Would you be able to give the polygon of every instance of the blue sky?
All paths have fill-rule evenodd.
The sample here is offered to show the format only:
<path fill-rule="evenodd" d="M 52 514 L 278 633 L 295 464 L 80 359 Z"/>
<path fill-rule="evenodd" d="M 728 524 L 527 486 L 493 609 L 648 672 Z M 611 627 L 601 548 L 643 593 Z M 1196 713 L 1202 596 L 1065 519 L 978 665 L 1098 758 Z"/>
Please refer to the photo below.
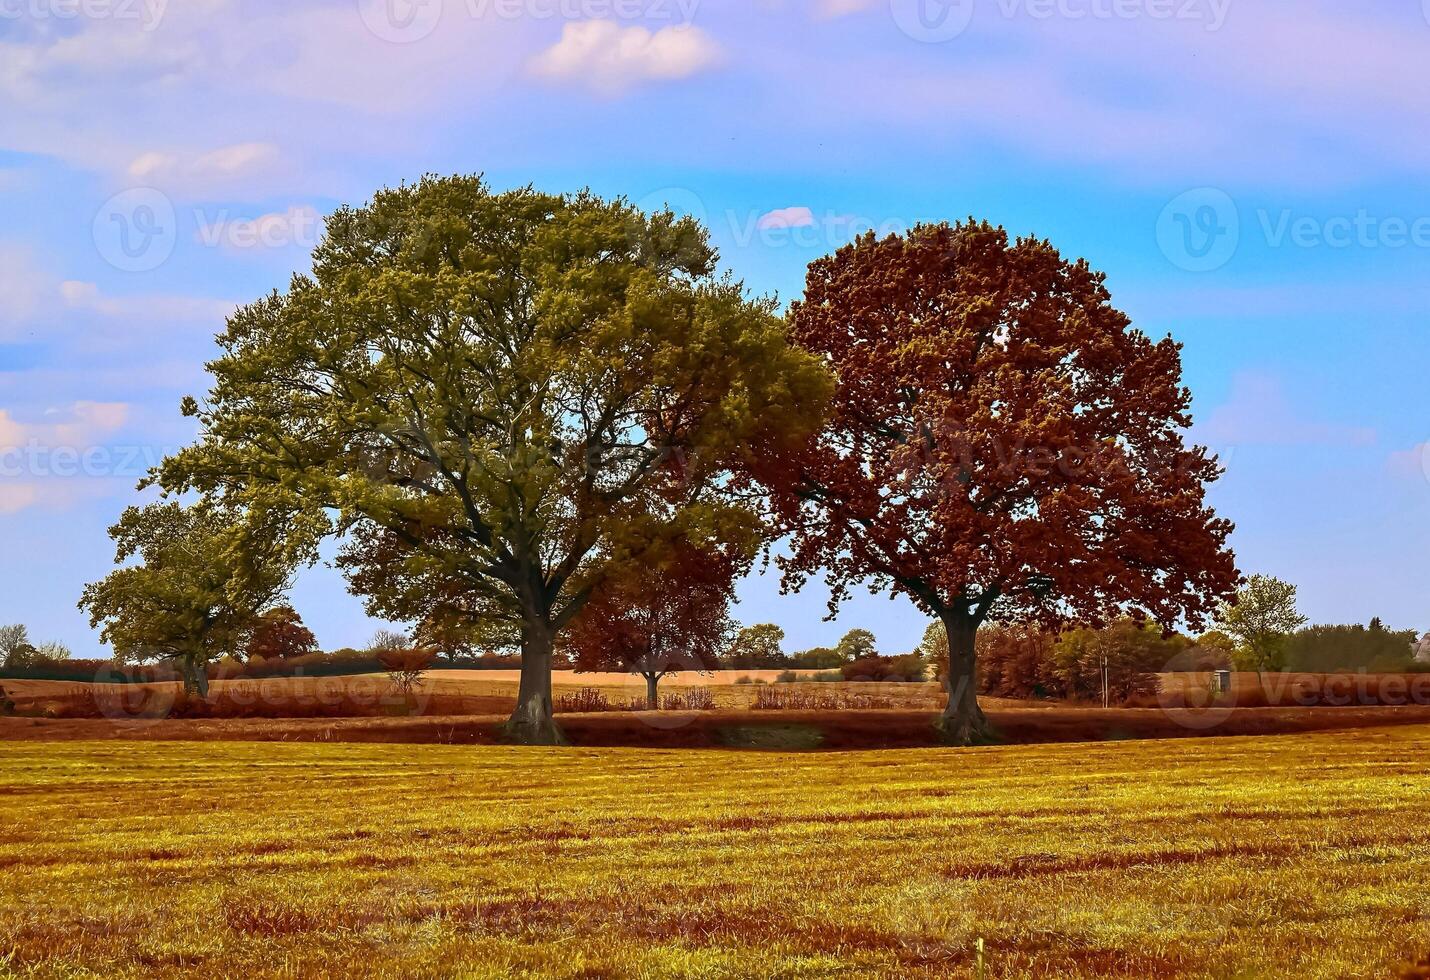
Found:
<path fill-rule="evenodd" d="M 756 292 L 798 297 L 806 264 L 860 231 L 975 215 L 1042 238 L 1106 271 L 1115 301 L 1147 332 L 1182 340 L 1200 439 L 1221 453 L 1230 471 L 1211 497 L 1238 526 L 1234 540 L 1243 570 L 1275 573 L 1300 585 L 1302 611 L 1318 622 L 1384 620 L 1400 628 L 1430 629 L 1430 468 L 1426 461 L 1430 291 L 1430 22 L 1421 4 L 1139 0 L 357 0 L 0 0 L 0 621 L 26 621 L 36 639 L 61 639 L 83 656 L 102 652 L 74 604 L 83 585 L 111 567 L 106 533 L 146 465 L 193 435 L 176 410 L 181 395 L 204 390 L 203 363 L 228 311 L 302 270 L 324 212 L 421 172 L 485 172 L 493 185 L 595 190 L 702 216 L 729 267 Z M 829 624 L 821 588 L 782 598 L 771 579 L 746 582 L 737 616 L 784 625 L 792 648 L 831 642 L 851 626 L 871 627 L 889 653 L 912 647 L 925 624 L 908 602 L 860 594 Z M 374 628 L 330 569 L 303 576 L 294 602 L 328 648 L 363 642 Z"/>

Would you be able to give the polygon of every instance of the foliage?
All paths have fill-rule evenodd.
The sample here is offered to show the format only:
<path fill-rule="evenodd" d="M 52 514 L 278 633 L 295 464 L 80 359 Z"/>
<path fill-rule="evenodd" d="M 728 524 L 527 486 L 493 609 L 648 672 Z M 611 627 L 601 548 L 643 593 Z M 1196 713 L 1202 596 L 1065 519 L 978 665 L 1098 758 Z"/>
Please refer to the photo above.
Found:
<path fill-rule="evenodd" d="M 749 557 L 731 549 L 701 547 L 686 543 L 673 548 L 661 562 L 630 569 L 598 586 L 571 625 L 565 643 L 578 672 L 612 671 L 636 673 L 646 679 L 649 708 L 658 707 L 658 681 L 671 674 L 689 670 L 705 672 L 713 668 L 735 629 L 728 612 L 737 573 L 749 565 Z"/>
<path fill-rule="evenodd" d="M 406 650 L 411 648 L 413 644 L 403 633 L 387 628 L 378 628 L 368 643 L 366 649 L 368 653 L 375 656 L 384 652 Z"/>
<path fill-rule="evenodd" d="M 728 669 L 776 669 L 784 667 L 787 661 L 781 647 L 785 637 L 784 629 L 774 624 L 765 623 L 746 627 L 740 630 L 728 646 L 721 659 L 722 666 Z"/>
<path fill-rule="evenodd" d="M 840 664 L 853 662 L 868 657 L 877 655 L 877 642 L 873 633 L 867 629 L 857 628 L 849 631 L 840 639 L 836 647 L 836 652 L 840 658 Z"/>
<path fill-rule="evenodd" d="M 28 664 L 32 658 L 35 650 L 29 639 L 27 628 L 22 623 L 0 627 L 0 667 L 7 669 L 15 669 Z"/>
<path fill-rule="evenodd" d="M 249 659 L 289 659 L 306 656 L 319 652 L 315 635 L 303 624 L 301 617 L 292 607 L 284 605 L 266 611 L 258 618 L 247 645 L 246 654 Z"/>
<path fill-rule="evenodd" d="M 850 681 L 875 681 L 879 682 L 918 681 L 924 680 L 925 665 L 921 656 L 914 654 L 890 657 L 880 656 L 876 654 L 861 658 L 840 668 L 843 678 Z"/>
<path fill-rule="evenodd" d="M 941 725 L 951 742 L 979 741 L 989 734 L 973 694 L 976 631 L 984 621 L 1101 622 L 1135 610 L 1167 626 L 1184 618 L 1196 626 L 1236 584 L 1236 570 L 1225 540 L 1232 527 L 1205 504 L 1205 488 L 1221 471 L 1203 448 L 1184 445 L 1192 394 L 1181 384 L 1180 347 L 1169 338 L 1154 343 L 1112 305 L 1102 276 L 1082 261 L 1065 261 L 1046 240 L 1010 240 L 1002 229 L 970 223 L 918 226 L 904 236 L 864 236 L 809 268 L 804 296 L 790 311 L 791 337 L 831 366 L 837 380 L 828 425 L 811 445 L 765 458 L 760 472 L 792 537 L 792 553 L 781 560 L 790 588 L 822 571 L 831 586 L 833 607 L 860 581 L 893 586 L 943 623 L 949 637 L 950 700 Z"/>
<path fill-rule="evenodd" d="M 394 688 L 403 696 L 410 696 L 423 684 L 426 671 L 431 667 L 434 655 L 430 649 L 420 648 L 409 648 L 405 649 L 385 649 L 377 652 L 377 658 L 387 672 Z"/>
<path fill-rule="evenodd" d="M 341 561 L 373 614 L 400 621 L 423 621 L 436 607 L 521 638 L 524 674 L 510 733 L 525 742 L 560 740 L 550 713 L 552 644 L 598 584 L 624 566 L 650 563 L 672 539 L 751 542 L 761 529 L 732 473 L 806 435 L 817 425 L 829 381 L 815 359 L 789 347 L 772 301 L 751 301 L 740 283 L 714 275 L 717 257 L 699 224 L 666 211 L 647 216 L 623 200 L 606 201 L 587 193 L 559 196 L 523 189 L 493 194 L 479 177 L 428 178 L 379 193 L 365 206 L 333 213 L 307 275 L 234 313 L 222 337 L 207 401 L 186 403 L 204 430 L 200 443 L 165 461 L 159 473 L 164 487 L 249 491 L 282 485 L 313 513 L 332 511 L 350 543 Z"/>
<path fill-rule="evenodd" d="M 1058 637 L 1051 651 L 1051 671 L 1060 689 L 1060 697 L 1083 701 L 1098 701 L 1102 698 L 1104 665 L 1107 670 L 1107 687 L 1110 704 L 1124 704 L 1135 699 L 1154 697 L 1158 692 L 1158 674 L 1187 645 L 1182 637 L 1166 637 L 1158 627 L 1130 620 L 1121 620 L 1101 629 L 1078 629 L 1065 632 Z"/>
<path fill-rule="evenodd" d="M 1218 629 L 1239 641 L 1236 656 L 1238 669 L 1260 671 L 1276 671 L 1284 669 L 1286 648 L 1291 635 L 1307 621 L 1296 608 L 1297 587 L 1273 576 L 1251 575 L 1236 593 L 1235 602 L 1223 604 L 1218 615 Z"/>
<path fill-rule="evenodd" d="M 1022 699 L 1047 698 L 1061 698 L 1065 696 L 1064 684 L 1053 669 L 1053 649 L 1057 635 L 1034 624 L 993 624 L 979 631 L 977 642 L 980 693 L 996 697 Z"/>
<path fill-rule="evenodd" d="M 1390 631 L 1377 619 L 1368 626 L 1356 625 L 1319 625 L 1299 630 L 1287 640 L 1284 656 L 1286 670 L 1298 672 L 1327 672 L 1364 670 L 1372 672 L 1395 672 L 1407 670 L 1414 661 L 1414 647 L 1417 637 L 1416 631 Z"/>
<path fill-rule="evenodd" d="M 835 649 L 828 647 L 815 647 L 791 654 L 788 661 L 797 669 L 829 669 L 838 667 L 848 661 Z"/>
<path fill-rule="evenodd" d="M 187 691 L 207 696 L 207 664 L 243 650 L 261 613 L 286 591 L 293 568 L 316 555 L 311 526 L 275 509 L 238 511 L 209 499 L 187 506 L 172 501 L 127 509 L 109 532 L 117 547 L 116 563 L 139 559 L 85 589 L 79 607 L 89 610 L 91 626 L 102 627 L 101 638 L 126 662 L 166 659 L 178 663 Z"/>

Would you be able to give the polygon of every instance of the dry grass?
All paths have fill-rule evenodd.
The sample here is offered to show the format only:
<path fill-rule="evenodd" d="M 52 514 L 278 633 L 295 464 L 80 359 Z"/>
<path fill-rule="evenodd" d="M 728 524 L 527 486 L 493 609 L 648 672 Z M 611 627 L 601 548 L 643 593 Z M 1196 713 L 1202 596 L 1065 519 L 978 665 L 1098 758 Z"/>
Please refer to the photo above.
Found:
<path fill-rule="evenodd" d="M 0 742 L 0 977 L 229 975 L 251 977 L 959 977 L 976 975 L 976 943 L 984 941 L 986 977 L 1392 976 L 1430 951 L 1429 726 L 1291 737 L 812 754 L 334 744 Z"/>
<path fill-rule="evenodd" d="M 6 680 L 1 682 L 22 716 L 63 718 L 163 716 L 171 711 L 176 717 L 255 718 L 378 717 L 408 713 L 408 701 L 383 674 L 330 677 L 245 679 L 212 682 L 209 703 L 184 700 L 179 684 L 98 685 L 63 682 Z M 515 701 L 520 680 L 517 671 L 434 671 L 429 672 L 412 698 L 416 714 L 431 716 L 479 715 L 508 713 Z M 705 690 L 714 709 L 749 710 L 764 685 L 735 683 L 741 676 L 769 683 L 780 671 L 730 671 L 707 674 L 681 673 L 662 680 L 661 695 L 687 696 L 694 690 Z M 798 682 L 777 687 L 824 695 L 836 688 L 876 698 L 885 706 L 938 710 L 944 697 L 937 683 L 834 683 Z M 598 691 L 611 705 L 645 704 L 645 680 L 635 675 L 560 671 L 554 676 L 553 689 L 557 696 L 573 695 L 573 703 Z"/>

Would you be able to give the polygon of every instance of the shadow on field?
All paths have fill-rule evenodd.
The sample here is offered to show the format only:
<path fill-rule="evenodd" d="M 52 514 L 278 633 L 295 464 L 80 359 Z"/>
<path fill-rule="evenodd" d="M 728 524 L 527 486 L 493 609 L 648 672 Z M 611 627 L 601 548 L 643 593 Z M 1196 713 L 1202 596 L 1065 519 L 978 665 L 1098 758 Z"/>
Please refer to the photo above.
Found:
<path fill-rule="evenodd" d="M 930 712 L 905 710 L 809 711 L 625 712 L 562 715 L 559 720 L 572 745 L 596 747 L 707 748 L 794 751 L 929 747 L 940 745 Z M 1060 708 L 989 710 L 988 714 L 1003 743 L 1014 744 L 1265 735 L 1368 728 L 1407 724 L 1430 724 L 1430 706 L 1397 707 L 1238 708 L 1214 714 L 1192 710 Z M 189 719 L 133 720 L 0 718 L 0 739 L 53 740 L 184 740 L 384 742 L 470 745 L 499 743 L 503 715 L 477 716 L 322 719 Z"/>

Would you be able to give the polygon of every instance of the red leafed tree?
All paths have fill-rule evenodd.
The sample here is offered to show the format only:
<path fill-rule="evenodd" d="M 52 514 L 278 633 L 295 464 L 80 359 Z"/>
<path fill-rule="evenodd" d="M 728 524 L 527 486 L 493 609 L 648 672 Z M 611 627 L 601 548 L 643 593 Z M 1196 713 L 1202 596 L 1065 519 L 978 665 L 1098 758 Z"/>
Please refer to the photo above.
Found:
<path fill-rule="evenodd" d="M 670 549 L 663 558 L 632 569 L 598 587 L 572 623 L 565 643 L 577 671 L 620 671 L 640 674 L 646 681 L 648 707 L 658 709 L 658 684 L 665 676 L 682 671 L 707 671 L 715 666 L 734 630 L 728 608 L 734 597 L 734 580 L 746 563 L 726 552 L 681 544 Z"/>
<path fill-rule="evenodd" d="M 304 625 L 298 613 L 289 606 L 278 606 L 262 614 L 248 642 L 246 651 L 249 659 L 289 658 L 303 656 L 316 652 L 318 647 L 314 634 Z"/>
<path fill-rule="evenodd" d="M 941 621 L 947 634 L 949 699 L 939 727 L 957 745 L 981 741 L 991 734 L 975 697 L 975 636 L 983 622 L 1102 622 L 1130 612 L 1169 625 L 1181 618 L 1196 626 L 1232 591 L 1239 577 L 1225 540 L 1232 527 L 1206 507 L 1203 490 L 1222 471 L 1204 449 L 1184 444 L 1191 394 L 1181 383 L 1180 346 L 1169 338 L 1154 343 L 1112 305 L 1102 277 L 1083 261 L 1068 262 L 1046 240 L 1010 240 L 1002 229 L 971 222 L 916 227 L 905 236 L 866 236 L 811 265 L 804 298 L 790 309 L 792 340 L 824 358 L 837 380 L 829 421 L 820 436 L 800 451 L 768 460 L 764 474 L 775 510 L 792 534 L 791 554 L 782 560 L 789 585 L 823 569 L 833 590 L 832 609 L 858 580 L 889 584 Z"/>

